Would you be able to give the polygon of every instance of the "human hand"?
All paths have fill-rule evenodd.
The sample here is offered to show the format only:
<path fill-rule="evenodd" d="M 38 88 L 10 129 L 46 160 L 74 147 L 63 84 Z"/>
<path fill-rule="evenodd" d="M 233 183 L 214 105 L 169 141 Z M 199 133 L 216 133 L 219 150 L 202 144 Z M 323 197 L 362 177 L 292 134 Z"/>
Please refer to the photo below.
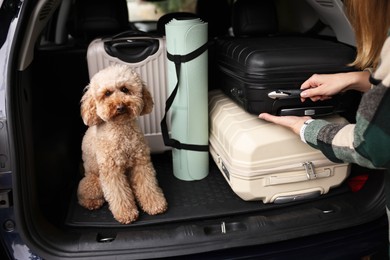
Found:
<path fill-rule="evenodd" d="M 298 135 L 300 134 L 300 130 L 302 126 L 307 120 L 311 119 L 311 117 L 305 116 L 301 117 L 297 116 L 276 116 L 266 113 L 261 113 L 258 118 L 268 121 L 288 128 Z"/>
<path fill-rule="evenodd" d="M 321 100 L 321 101 L 329 99 L 334 95 L 342 91 L 346 88 L 347 84 L 346 80 L 348 79 L 344 73 L 340 73 L 336 74 L 315 74 L 313 75 L 301 85 L 302 92 L 301 93 L 301 101 L 304 102 L 308 98 L 315 102 Z"/>
<path fill-rule="evenodd" d="M 369 71 L 356 71 L 352 72 L 331 74 L 315 74 L 313 75 L 301 85 L 301 101 L 303 102 L 309 97 L 312 101 L 325 100 L 330 99 L 333 95 L 349 90 L 355 90 L 363 92 L 367 91 L 371 88 L 371 84 L 369 82 Z"/>

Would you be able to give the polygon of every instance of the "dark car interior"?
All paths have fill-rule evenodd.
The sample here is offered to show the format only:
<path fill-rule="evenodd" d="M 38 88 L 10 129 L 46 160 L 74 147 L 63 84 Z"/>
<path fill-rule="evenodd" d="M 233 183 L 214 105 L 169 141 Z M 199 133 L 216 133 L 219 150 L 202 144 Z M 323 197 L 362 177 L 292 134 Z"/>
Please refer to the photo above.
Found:
<path fill-rule="evenodd" d="M 349 180 L 319 198 L 282 204 L 267 204 L 257 201 L 242 201 L 230 188 L 211 158 L 209 176 L 202 181 L 184 182 L 175 178 L 172 173 L 171 152 L 151 154 L 159 182 L 168 200 L 169 210 L 164 214 L 152 216 L 143 213 L 137 221 L 128 225 L 123 225 L 115 221 L 106 204 L 101 210 L 89 211 L 78 205 L 76 195 L 77 185 L 83 174 L 81 155 L 81 141 L 86 129 L 80 116 L 80 99 L 89 80 L 86 56 L 89 43 L 94 39 L 125 32 L 142 33 L 164 37 L 164 26 L 172 17 L 179 18 L 199 17 L 209 23 L 209 40 L 237 37 L 253 37 L 243 32 L 251 32 L 262 37 L 276 37 L 280 35 L 296 35 L 337 40 L 332 28 L 313 12 L 303 24 L 299 19 L 299 10 L 312 10 L 304 0 L 294 6 L 290 1 L 258 1 L 260 6 L 245 8 L 227 0 L 198 0 L 194 13 L 176 12 L 164 15 L 152 24 L 150 32 L 140 31 L 139 26 L 142 22 L 129 22 L 129 15 L 125 0 L 83 0 L 67 1 L 63 0 L 48 22 L 35 45 L 32 62 L 22 71 L 21 90 L 27 101 L 25 118 L 32 126 L 30 138 L 26 138 L 32 156 L 27 160 L 32 167 L 25 170 L 20 176 L 19 201 L 23 201 L 24 223 L 33 248 L 48 257 L 93 257 L 101 259 L 157 258 L 199 254 L 195 256 L 223 258 L 227 255 L 239 257 L 244 247 L 252 257 L 269 257 L 290 252 L 292 256 L 303 256 L 294 247 L 303 243 L 305 238 L 311 241 L 321 234 L 319 241 L 337 241 L 339 247 L 346 246 L 331 231 L 350 229 L 355 236 L 365 237 L 354 227 L 374 221 L 377 225 L 370 228 L 383 238 L 387 235 L 378 231 L 384 224 L 383 176 L 381 171 L 375 171 L 353 166 Z M 215 74 L 215 44 L 209 48 L 209 89 L 217 88 Z M 351 190 L 351 184 L 356 183 L 356 176 L 370 175 L 358 191 Z M 331 251 L 325 246 L 320 252 L 313 241 L 313 248 L 325 256 Z M 358 102 L 351 102 L 351 114 Z M 249 11 L 262 9 L 261 15 Z M 277 254 L 274 248 L 284 248 Z M 378 242 L 376 249 L 384 246 Z M 250 16 L 249 23 L 244 20 Z M 372 241 L 376 239 L 365 236 Z M 151 22 L 143 22 L 149 26 Z M 233 250 L 241 247 L 241 251 Z"/>

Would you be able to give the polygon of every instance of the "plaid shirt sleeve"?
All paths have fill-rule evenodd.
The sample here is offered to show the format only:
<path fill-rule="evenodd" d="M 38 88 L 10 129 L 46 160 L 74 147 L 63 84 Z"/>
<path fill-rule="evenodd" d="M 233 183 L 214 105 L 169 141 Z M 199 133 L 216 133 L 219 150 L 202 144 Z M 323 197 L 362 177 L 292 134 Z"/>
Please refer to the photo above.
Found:
<path fill-rule="evenodd" d="M 390 168 L 390 66 L 390 40 L 388 38 L 384 45 L 381 55 L 381 63 L 377 70 L 371 77 L 371 82 L 374 86 L 371 90 L 364 94 L 358 109 L 356 117 L 356 124 L 341 125 L 330 123 L 324 120 L 316 120 L 312 122 L 306 127 L 304 135 L 306 142 L 313 147 L 320 150 L 331 160 L 337 162 L 346 162 L 355 163 L 368 168 Z"/>

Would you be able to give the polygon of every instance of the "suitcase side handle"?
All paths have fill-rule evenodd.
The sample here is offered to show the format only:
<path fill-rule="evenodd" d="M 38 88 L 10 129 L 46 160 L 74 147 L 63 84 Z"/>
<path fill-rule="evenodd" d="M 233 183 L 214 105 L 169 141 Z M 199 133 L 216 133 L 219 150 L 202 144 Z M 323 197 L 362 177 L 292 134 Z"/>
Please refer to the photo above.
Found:
<path fill-rule="evenodd" d="M 321 195 L 321 191 L 311 191 L 313 192 L 302 193 L 291 195 L 280 196 L 276 197 L 274 201 L 272 201 L 276 204 L 281 204 L 298 201 L 303 200 L 307 200 L 316 198 L 320 196 Z"/>
<path fill-rule="evenodd" d="M 302 91 L 301 89 L 291 89 L 289 90 L 279 90 L 273 91 L 268 93 L 268 97 L 274 99 L 285 99 L 300 98 L 300 95 Z"/>
<path fill-rule="evenodd" d="M 104 47 L 107 53 L 111 56 L 116 57 L 121 60 L 128 63 L 134 63 L 139 62 L 144 60 L 148 57 L 154 54 L 158 51 L 159 47 L 159 39 L 123 39 L 121 40 L 105 42 Z"/>

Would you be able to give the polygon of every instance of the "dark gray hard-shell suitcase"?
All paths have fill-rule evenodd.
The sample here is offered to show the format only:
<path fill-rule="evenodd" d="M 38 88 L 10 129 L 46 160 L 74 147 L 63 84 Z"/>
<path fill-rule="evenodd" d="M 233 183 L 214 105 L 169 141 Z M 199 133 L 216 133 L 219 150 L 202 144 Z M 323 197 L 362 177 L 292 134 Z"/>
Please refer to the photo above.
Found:
<path fill-rule="evenodd" d="M 280 28 L 280 18 L 274 1 L 238 0 L 234 2 L 232 13 L 232 36 L 219 38 L 216 42 L 216 50 L 215 57 L 217 69 L 217 86 L 220 88 L 247 111 L 254 114 L 267 112 L 278 115 L 308 115 L 313 116 L 331 114 L 342 111 L 351 106 L 356 98 L 349 97 L 351 93 L 336 96 L 330 100 L 315 103 L 308 100 L 302 104 L 299 97 L 301 84 L 314 73 L 333 73 L 351 71 L 355 69 L 348 65 L 355 59 L 356 51 L 354 47 L 337 41 L 335 37 L 329 37 L 320 36 L 313 31 L 282 32 Z"/>
<path fill-rule="evenodd" d="M 327 74 L 332 73 L 354 71 L 352 67 L 347 65 L 353 61 L 355 54 L 355 49 L 347 45 L 328 40 L 305 37 L 298 37 L 286 36 L 282 37 L 228 38 L 220 39 L 216 42 L 217 47 L 218 85 L 223 91 L 250 113 L 256 114 L 267 112 L 277 115 L 308 115 L 313 116 L 330 114 L 343 111 L 349 107 L 350 98 L 345 95 L 338 95 L 329 100 L 318 102 L 307 100 L 301 103 L 300 96 L 300 87 L 303 82 L 315 73 Z"/>

